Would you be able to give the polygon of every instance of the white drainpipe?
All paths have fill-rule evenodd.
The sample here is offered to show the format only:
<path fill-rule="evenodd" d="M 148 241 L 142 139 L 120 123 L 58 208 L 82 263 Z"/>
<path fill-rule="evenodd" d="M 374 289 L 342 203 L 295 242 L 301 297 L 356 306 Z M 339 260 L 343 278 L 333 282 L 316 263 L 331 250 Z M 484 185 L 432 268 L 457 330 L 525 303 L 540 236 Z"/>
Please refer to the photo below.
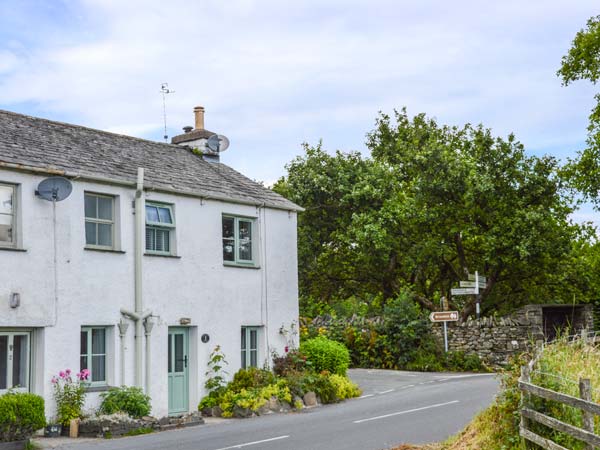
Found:
<path fill-rule="evenodd" d="M 151 315 L 151 311 L 143 311 L 142 284 L 142 264 L 144 248 L 145 220 L 144 193 L 143 189 L 144 179 L 144 168 L 138 168 L 137 179 L 137 185 L 135 197 L 135 249 L 134 253 L 135 281 L 135 313 L 121 307 L 121 313 L 131 319 L 135 322 L 135 385 L 139 387 L 143 387 L 142 375 L 143 369 L 143 333 L 142 329 L 144 320 Z"/>
<path fill-rule="evenodd" d="M 150 396 L 150 392 L 151 378 L 150 376 L 151 372 L 151 346 L 150 335 L 154 324 L 151 315 L 144 320 L 143 326 L 144 325 L 146 340 L 145 371 L 145 393 Z"/>
<path fill-rule="evenodd" d="M 118 325 L 119 330 L 120 342 L 120 385 L 125 385 L 125 337 L 127 330 L 129 326 L 129 323 L 122 319 L 121 319 Z"/>

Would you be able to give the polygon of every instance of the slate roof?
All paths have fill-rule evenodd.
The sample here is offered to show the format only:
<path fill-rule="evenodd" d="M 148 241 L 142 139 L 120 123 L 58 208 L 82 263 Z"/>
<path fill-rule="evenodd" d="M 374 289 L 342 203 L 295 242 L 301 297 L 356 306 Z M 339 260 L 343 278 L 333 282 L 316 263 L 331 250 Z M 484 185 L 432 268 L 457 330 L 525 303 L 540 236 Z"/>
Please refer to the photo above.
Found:
<path fill-rule="evenodd" d="M 145 168 L 145 186 L 158 190 L 175 191 L 179 193 L 248 204 L 253 204 L 288 210 L 303 210 L 299 206 L 255 182 L 224 164 L 205 161 L 187 147 L 150 141 L 70 124 L 63 123 L 0 110 L 0 163 L 17 164 L 43 170 L 64 170 L 67 176 L 98 177 L 121 182 L 135 183 L 139 166 Z"/>

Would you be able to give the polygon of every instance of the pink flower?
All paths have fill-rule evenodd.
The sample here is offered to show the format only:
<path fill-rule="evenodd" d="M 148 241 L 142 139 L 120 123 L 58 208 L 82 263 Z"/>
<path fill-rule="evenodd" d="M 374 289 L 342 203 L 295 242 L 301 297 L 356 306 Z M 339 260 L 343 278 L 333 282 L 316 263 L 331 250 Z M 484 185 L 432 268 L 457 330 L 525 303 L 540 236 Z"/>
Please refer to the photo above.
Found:
<path fill-rule="evenodd" d="M 88 369 L 84 369 L 76 375 L 79 380 L 82 381 L 87 380 L 89 377 L 90 373 Z"/>
<path fill-rule="evenodd" d="M 66 377 L 66 373 L 64 371 L 60 371 L 59 374 L 60 377 L 64 379 Z"/>
<path fill-rule="evenodd" d="M 288 346 L 285 346 L 284 351 L 286 352 L 284 353 L 288 353 L 289 349 Z"/>
<path fill-rule="evenodd" d="M 54 376 L 53 376 L 51 381 L 54 385 L 55 384 L 58 382 L 58 379 Z"/>
<path fill-rule="evenodd" d="M 70 369 L 66 369 L 65 374 L 66 372 L 67 377 L 68 376 L 71 374 L 71 370 Z"/>

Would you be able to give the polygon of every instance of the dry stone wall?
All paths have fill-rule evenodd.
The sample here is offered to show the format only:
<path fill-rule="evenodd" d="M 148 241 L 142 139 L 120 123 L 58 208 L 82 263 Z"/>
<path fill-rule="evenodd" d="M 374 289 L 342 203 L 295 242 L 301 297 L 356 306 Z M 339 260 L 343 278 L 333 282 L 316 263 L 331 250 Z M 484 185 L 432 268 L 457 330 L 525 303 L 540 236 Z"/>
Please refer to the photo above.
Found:
<path fill-rule="evenodd" d="M 469 354 L 477 354 L 483 361 L 494 366 L 507 364 L 512 356 L 528 350 L 538 341 L 543 339 L 543 333 L 536 327 L 529 324 L 524 324 L 509 318 L 502 318 L 498 319 L 490 317 L 477 320 L 469 320 L 463 323 L 448 323 L 448 343 L 449 351 L 459 351 Z M 443 325 L 435 324 L 433 330 L 436 337 L 443 346 Z"/>
<path fill-rule="evenodd" d="M 507 317 L 489 317 L 478 319 L 470 319 L 465 322 L 448 322 L 448 343 L 449 351 L 460 351 L 469 354 L 476 354 L 487 363 L 494 366 L 507 364 L 512 356 L 517 355 L 528 350 L 541 341 L 545 341 L 544 324 L 544 309 L 550 309 L 558 305 L 527 305 Z M 573 326 L 575 333 L 584 328 L 593 329 L 593 314 L 590 305 L 578 305 L 573 316 L 574 321 Z M 440 344 L 443 345 L 443 324 L 439 323 L 433 325 L 433 331 Z"/>

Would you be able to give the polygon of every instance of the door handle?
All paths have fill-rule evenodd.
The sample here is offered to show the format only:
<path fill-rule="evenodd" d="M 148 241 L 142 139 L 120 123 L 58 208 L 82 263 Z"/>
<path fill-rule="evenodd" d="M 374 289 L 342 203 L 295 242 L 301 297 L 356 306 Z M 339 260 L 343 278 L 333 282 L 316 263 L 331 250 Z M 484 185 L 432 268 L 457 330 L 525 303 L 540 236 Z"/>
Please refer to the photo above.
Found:
<path fill-rule="evenodd" d="M 184 362 L 184 367 L 187 368 L 188 364 L 188 357 L 189 356 L 185 355 L 183 360 Z"/>

